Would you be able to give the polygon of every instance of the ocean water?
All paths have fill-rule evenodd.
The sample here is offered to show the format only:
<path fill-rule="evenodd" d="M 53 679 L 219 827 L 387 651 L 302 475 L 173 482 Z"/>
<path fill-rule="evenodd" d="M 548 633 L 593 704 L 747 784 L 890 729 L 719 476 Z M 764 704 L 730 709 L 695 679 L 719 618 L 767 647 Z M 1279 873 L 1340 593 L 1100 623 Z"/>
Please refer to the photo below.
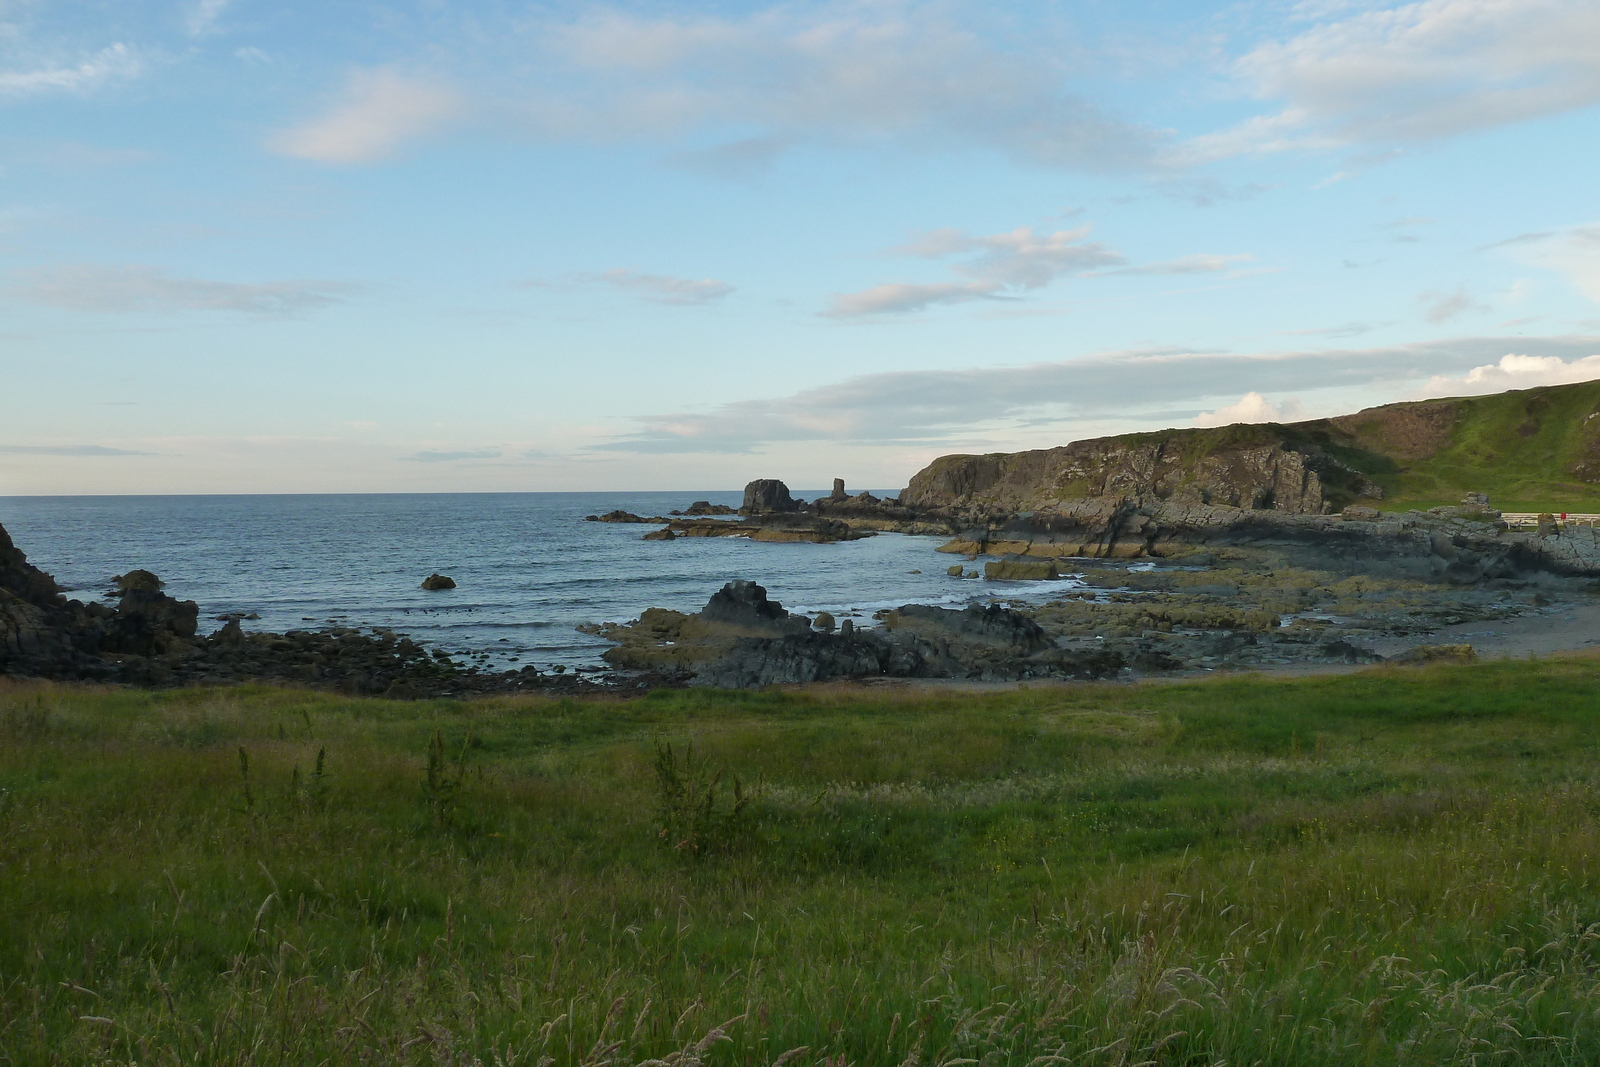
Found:
<path fill-rule="evenodd" d="M 755 579 L 789 610 L 811 614 L 825 610 L 870 626 L 873 611 L 913 602 L 953 606 L 1009 599 L 1043 600 L 1083 584 L 1072 578 L 1046 583 L 997 583 L 951 578 L 945 569 L 960 558 L 934 552 L 943 539 L 889 534 L 833 545 L 757 543 L 741 538 L 686 538 L 664 543 L 639 540 L 651 525 L 584 523 L 583 516 L 618 509 L 658 516 L 700 499 L 737 506 L 741 493 L 591 493 L 0 497 L 0 521 L 31 560 L 83 601 L 103 596 L 113 576 L 134 568 L 150 569 L 166 581 L 168 594 L 200 603 L 202 626 L 220 627 L 219 614 L 255 614 L 246 629 L 278 631 L 339 626 L 391 629 L 490 667 L 594 666 L 609 643 L 574 630 L 580 623 L 629 620 L 650 606 L 694 611 L 731 579 Z M 455 578 L 455 590 L 424 592 L 419 582 L 435 570 Z"/>

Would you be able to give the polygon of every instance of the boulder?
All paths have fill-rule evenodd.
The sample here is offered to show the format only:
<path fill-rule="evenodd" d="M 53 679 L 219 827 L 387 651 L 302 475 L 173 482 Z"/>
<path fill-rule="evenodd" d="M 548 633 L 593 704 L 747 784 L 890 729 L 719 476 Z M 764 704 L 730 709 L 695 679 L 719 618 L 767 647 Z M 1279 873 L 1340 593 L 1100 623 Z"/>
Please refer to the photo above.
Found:
<path fill-rule="evenodd" d="M 435 591 L 455 589 L 457 584 L 453 578 L 435 572 L 421 582 L 421 588 L 430 591 Z"/>
<path fill-rule="evenodd" d="M 984 577 L 990 580 L 1052 580 L 1060 577 L 1056 559 L 1052 557 L 1038 558 L 1018 556 L 1009 556 L 999 560 L 992 560 L 985 563 L 984 570 Z"/>
<path fill-rule="evenodd" d="M 649 532 L 643 535 L 641 539 L 648 541 L 668 541 L 676 539 L 677 536 L 670 527 L 663 527 L 662 529 Z"/>
<path fill-rule="evenodd" d="M 1378 509 L 1363 505 L 1352 505 L 1345 508 L 1341 513 L 1341 518 L 1347 521 L 1353 521 L 1376 522 L 1381 520 L 1382 514 Z"/>
<path fill-rule="evenodd" d="M 829 612 L 824 611 L 818 613 L 813 620 L 813 627 L 819 631 L 832 633 L 836 626 L 835 617 Z"/>

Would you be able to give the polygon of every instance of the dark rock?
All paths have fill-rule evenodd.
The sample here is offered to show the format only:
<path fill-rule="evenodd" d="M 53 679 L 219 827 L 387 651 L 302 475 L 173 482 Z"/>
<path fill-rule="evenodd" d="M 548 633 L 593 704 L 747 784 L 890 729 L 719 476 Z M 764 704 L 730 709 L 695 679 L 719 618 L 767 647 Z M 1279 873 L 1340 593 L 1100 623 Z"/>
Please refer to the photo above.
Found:
<path fill-rule="evenodd" d="M 641 539 L 648 541 L 668 541 L 676 539 L 677 536 L 670 527 L 663 527 L 662 529 L 649 532 L 643 535 Z"/>
<path fill-rule="evenodd" d="M 786 513 L 800 510 L 800 504 L 793 500 L 787 487 L 782 481 L 774 479 L 758 479 L 746 484 L 743 502 L 738 514 L 749 516 L 777 513 Z"/>
<path fill-rule="evenodd" d="M 682 514 L 690 516 L 721 516 L 738 514 L 738 509 L 724 504 L 712 504 L 708 501 L 694 501 Z M 677 511 L 672 514 L 679 514 Z"/>
<path fill-rule="evenodd" d="M 828 499 L 834 502 L 841 502 L 848 499 L 848 495 L 845 490 L 845 481 L 841 478 L 835 478 L 833 481 L 832 491 Z"/>
<path fill-rule="evenodd" d="M 765 631 L 773 633 L 797 633 L 809 631 L 812 625 L 805 617 L 789 615 L 778 601 L 769 600 L 765 588 L 752 581 L 736 580 L 728 583 L 711 598 L 697 617 L 705 623 L 735 628 L 742 631 Z"/>
<path fill-rule="evenodd" d="M 657 524 L 663 524 L 669 521 L 667 518 L 659 516 L 653 517 L 643 517 L 627 511 L 618 509 L 601 515 L 594 515 L 586 516 L 584 521 L 608 523 Z"/>
<path fill-rule="evenodd" d="M 124 592 L 100 642 L 100 650 L 148 656 L 176 651 L 197 634 L 199 609 L 195 601 L 179 601 L 161 592 L 162 582 L 149 571 L 132 571 L 118 580 Z"/>
<path fill-rule="evenodd" d="M 113 582 L 116 589 L 119 593 L 126 593 L 134 591 L 149 592 L 159 592 L 163 589 L 165 584 L 160 578 L 150 571 L 141 569 L 135 569 L 124 575 L 114 577 Z"/>
<path fill-rule="evenodd" d="M 1043 649 L 1049 642 L 1042 628 L 1033 620 L 1017 611 L 997 605 L 970 606 L 961 611 L 924 605 L 905 605 L 890 613 L 884 620 L 885 627 L 891 630 L 907 630 L 926 636 L 1013 649 L 1023 656 Z"/>
<path fill-rule="evenodd" d="M 420 588 L 430 591 L 448 590 L 456 588 L 456 583 L 453 578 L 435 572 L 423 580 Z"/>
<path fill-rule="evenodd" d="M 1344 639 L 1335 639 L 1320 644 L 1316 650 L 1318 656 L 1325 659 L 1352 664 L 1360 664 L 1381 662 L 1384 657 L 1367 649 L 1362 648 Z"/>
<path fill-rule="evenodd" d="M 818 631 L 831 633 L 836 627 L 835 617 L 830 613 L 825 611 L 817 614 L 813 620 L 813 627 Z"/>

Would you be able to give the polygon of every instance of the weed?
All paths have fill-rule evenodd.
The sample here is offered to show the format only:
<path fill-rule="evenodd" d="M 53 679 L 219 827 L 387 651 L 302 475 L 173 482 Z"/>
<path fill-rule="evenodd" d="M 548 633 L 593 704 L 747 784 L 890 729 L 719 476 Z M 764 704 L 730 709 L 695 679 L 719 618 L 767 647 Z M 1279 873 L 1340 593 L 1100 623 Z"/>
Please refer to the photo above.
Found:
<path fill-rule="evenodd" d="M 452 762 L 447 755 L 442 730 L 436 729 L 430 737 L 424 783 L 424 798 L 434 825 L 440 828 L 447 828 L 453 824 L 466 772 L 466 756 L 471 744 L 471 736 L 469 732 L 457 757 Z M 319 773 L 322 762 L 319 755 Z"/>
<path fill-rule="evenodd" d="M 241 796 L 243 814 L 254 814 L 256 802 L 250 779 L 250 763 L 248 754 L 245 747 L 240 745 L 237 752 L 242 791 Z"/>
<path fill-rule="evenodd" d="M 718 792 L 725 773 L 720 768 L 713 772 L 703 759 L 696 760 L 692 741 L 687 745 L 680 761 L 671 745 L 658 739 L 655 746 L 654 775 L 661 826 L 658 836 L 674 850 L 696 860 L 711 854 L 727 854 L 734 849 L 744 830 L 744 815 L 760 791 L 760 782 L 755 793 L 747 792 L 739 776 L 734 776 L 728 797 L 719 803 Z"/>

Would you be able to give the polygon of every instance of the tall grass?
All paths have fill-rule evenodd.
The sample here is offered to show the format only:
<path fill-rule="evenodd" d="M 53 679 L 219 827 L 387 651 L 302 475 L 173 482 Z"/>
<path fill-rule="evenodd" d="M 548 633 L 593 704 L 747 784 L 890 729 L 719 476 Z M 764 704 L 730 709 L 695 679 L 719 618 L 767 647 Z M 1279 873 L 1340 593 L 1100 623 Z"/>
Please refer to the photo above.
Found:
<path fill-rule="evenodd" d="M 1600 723 L 1595 700 L 1600 660 L 1584 657 L 1289 680 L 1240 677 L 1195 684 L 1045 686 L 996 693 L 821 687 L 805 693 L 662 692 L 640 699 L 384 702 L 261 687 L 155 693 L 33 684 L 0 686 L 0 1063 L 503 1064 L 910 1064 L 1264 1065 L 1586 1063 L 1600 1061 Z M 674 847 L 703 808 L 707 848 Z M 731 816 L 733 778 L 765 785 Z"/>

